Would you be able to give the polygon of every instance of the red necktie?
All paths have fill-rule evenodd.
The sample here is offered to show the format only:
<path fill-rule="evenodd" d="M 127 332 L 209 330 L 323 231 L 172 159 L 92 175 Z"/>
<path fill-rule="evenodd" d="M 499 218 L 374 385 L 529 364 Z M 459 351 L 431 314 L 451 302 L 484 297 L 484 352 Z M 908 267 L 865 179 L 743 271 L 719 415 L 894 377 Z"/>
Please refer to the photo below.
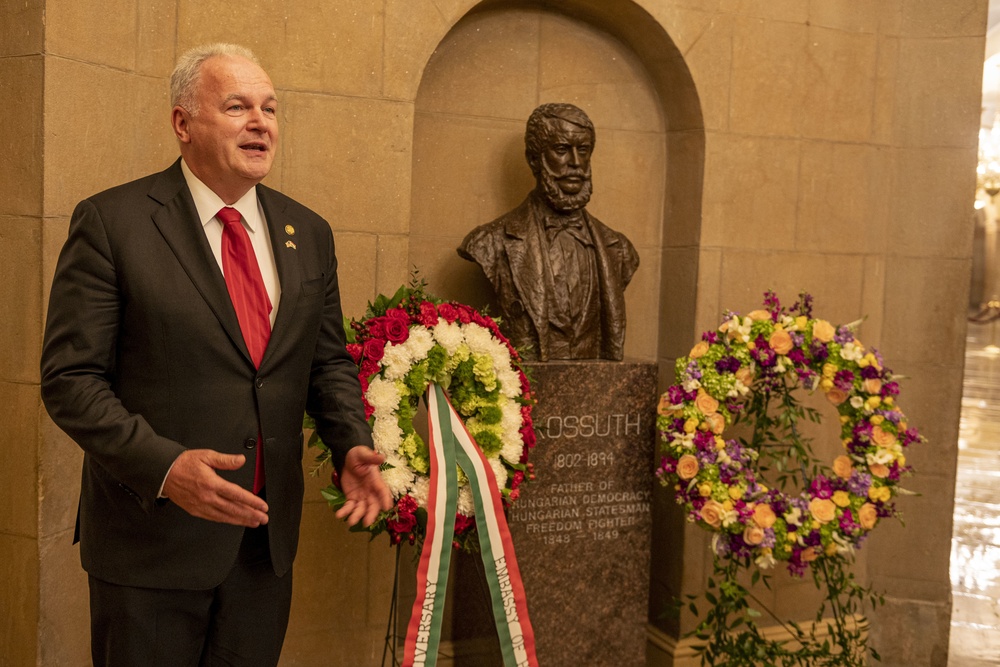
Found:
<path fill-rule="evenodd" d="M 235 309 L 244 340 L 255 367 L 259 367 L 270 337 L 270 312 L 272 308 L 249 236 L 241 221 L 241 213 L 230 207 L 225 207 L 218 212 L 217 216 L 224 224 L 222 240 L 222 265 L 228 291 Z M 258 494 L 264 485 L 263 442 L 259 433 L 253 492 Z"/>

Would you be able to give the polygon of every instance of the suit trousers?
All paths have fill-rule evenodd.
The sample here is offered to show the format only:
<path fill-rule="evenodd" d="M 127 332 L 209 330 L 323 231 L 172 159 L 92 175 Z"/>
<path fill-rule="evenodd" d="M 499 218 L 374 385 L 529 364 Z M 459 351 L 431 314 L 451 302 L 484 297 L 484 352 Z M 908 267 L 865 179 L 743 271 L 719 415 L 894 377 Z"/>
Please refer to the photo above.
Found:
<path fill-rule="evenodd" d="M 255 529 L 246 529 L 235 564 L 226 578 L 217 588 L 206 590 L 166 590 L 121 586 L 90 577 L 92 656 L 94 667 L 217 667 L 272 667 L 277 664 L 288 623 L 292 589 L 292 570 L 281 577 L 275 575 L 271 563 L 266 525 Z"/>

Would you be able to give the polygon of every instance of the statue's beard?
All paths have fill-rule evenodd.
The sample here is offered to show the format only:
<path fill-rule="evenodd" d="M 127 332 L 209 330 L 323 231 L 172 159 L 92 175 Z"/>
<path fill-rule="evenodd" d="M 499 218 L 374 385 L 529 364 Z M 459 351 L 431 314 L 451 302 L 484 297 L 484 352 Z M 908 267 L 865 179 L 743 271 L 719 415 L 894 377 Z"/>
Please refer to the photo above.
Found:
<path fill-rule="evenodd" d="M 541 188 L 541 192 L 549 206 L 560 213 L 568 213 L 584 208 L 588 203 L 592 193 L 592 181 L 589 167 L 585 170 L 572 170 L 562 174 L 557 174 L 547 165 L 544 155 L 540 161 L 541 167 L 538 176 L 538 181 Z M 585 179 L 581 189 L 577 194 L 565 193 L 560 187 L 557 179 L 568 175 L 579 175 Z"/>

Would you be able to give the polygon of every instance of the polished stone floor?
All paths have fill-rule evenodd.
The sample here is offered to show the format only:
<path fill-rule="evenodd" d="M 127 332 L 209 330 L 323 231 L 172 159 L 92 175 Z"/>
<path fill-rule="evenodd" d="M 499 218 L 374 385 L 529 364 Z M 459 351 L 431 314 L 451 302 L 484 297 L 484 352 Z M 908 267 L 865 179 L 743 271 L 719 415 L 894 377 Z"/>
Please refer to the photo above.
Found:
<path fill-rule="evenodd" d="M 980 667 L 1000 665 L 1000 321 L 989 324 L 969 324 L 959 440 L 959 453 L 951 562 L 953 601 L 952 625 L 948 667 Z"/>

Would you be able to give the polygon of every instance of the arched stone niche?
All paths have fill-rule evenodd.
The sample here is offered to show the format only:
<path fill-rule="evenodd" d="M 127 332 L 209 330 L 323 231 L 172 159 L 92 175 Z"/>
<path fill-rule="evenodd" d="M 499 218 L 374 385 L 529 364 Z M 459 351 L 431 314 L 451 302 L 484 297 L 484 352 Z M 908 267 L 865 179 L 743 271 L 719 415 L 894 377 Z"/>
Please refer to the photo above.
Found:
<path fill-rule="evenodd" d="M 629 0 L 569 0 L 561 2 L 482 2 L 454 25 L 432 54 L 424 70 L 415 103 L 409 261 L 427 279 L 434 294 L 486 306 L 491 290 L 477 265 L 458 258 L 455 250 L 466 232 L 516 207 L 535 185 L 524 157 L 523 135 L 526 118 L 539 103 L 568 101 L 584 109 L 595 123 L 597 138 L 593 160 L 594 194 L 588 209 L 605 223 L 629 236 L 641 255 L 641 266 L 626 293 L 627 313 L 626 357 L 644 359 L 668 359 L 689 345 L 693 329 L 704 150 L 704 134 L 699 101 L 689 72 L 672 40 L 646 11 Z"/>

